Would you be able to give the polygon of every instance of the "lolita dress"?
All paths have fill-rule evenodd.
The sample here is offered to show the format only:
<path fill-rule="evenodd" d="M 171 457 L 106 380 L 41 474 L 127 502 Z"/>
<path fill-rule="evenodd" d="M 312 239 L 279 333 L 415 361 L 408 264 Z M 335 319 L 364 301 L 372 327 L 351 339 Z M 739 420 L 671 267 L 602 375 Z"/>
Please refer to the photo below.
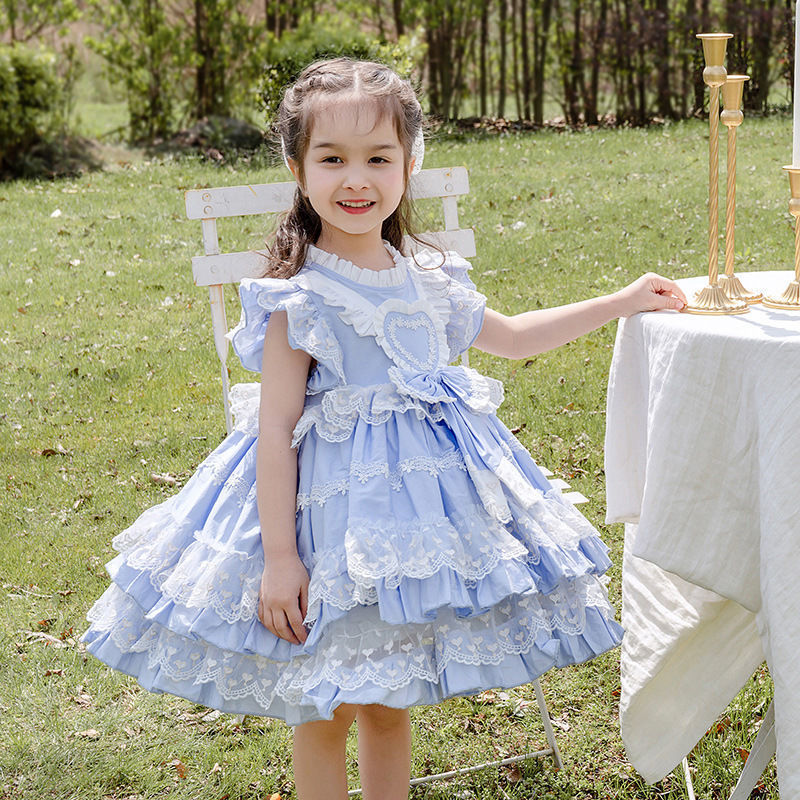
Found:
<path fill-rule="evenodd" d="M 246 384 L 233 396 L 236 427 L 174 497 L 148 510 L 113 542 L 119 555 L 107 565 L 113 583 L 91 609 L 85 640 L 91 653 L 154 692 L 168 692 L 226 712 L 280 717 L 292 725 L 330 717 L 341 702 L 407 707 L 531 681 L 552 667 L 582 662 L 618 645 L 622 634 L 599 577 L 610 566 L 606 548 L 591 525 L 554 490 L 529 455 L 494 414 L 504 397 L 501 383 L 453 362 L 474 342 L 482 324 L 485 302 L 467 276 L 467 263 L 450 253 L 442 269 L 438 253 L 408 258 L 389 248 L 396 266 L 384 271 L 365 270 L 311 246 L 304 268 L 292 279 L 247 279 L 241 283 L 242 319 L 230 337 L 243 366 L 259 372 L 268 317 L 276 309 L 287 313 L 289 344 L 313 356 L 304 410 L 292 436 L 298 453 L 297 548 L 310 577 L 306 643 L 294 645 L 271 634 L 256 617 L 263 559 L 256 503 L 257 384 Z"/>

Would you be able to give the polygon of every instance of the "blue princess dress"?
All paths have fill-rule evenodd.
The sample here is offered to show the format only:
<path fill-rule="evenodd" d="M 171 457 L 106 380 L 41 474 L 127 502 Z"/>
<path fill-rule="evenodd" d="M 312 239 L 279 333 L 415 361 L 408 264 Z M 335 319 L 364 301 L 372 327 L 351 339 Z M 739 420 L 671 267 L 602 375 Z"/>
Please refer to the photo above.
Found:
<path fill-rule="evenodd" d="M 267 320 L 272 310 L 287 312 L 289 344 L 313 356 L 304 411 L 293 434 L 298 453 L 297 548 L 310 577 L 307 642 L 296 646 L 273 636 L 256 617 L 263 559 L 256 499 L 257 383 L 235 396 L 237 425 L 176 496 L 150 509 L 113 541 L 119 555 L 107 565 L 113 583 L 89 612 L 88 649 L 105 663 L 133 676 L 150 691 L 167 692 L 228 712 L 281 717 L 291 724 L 329 718 L 340 703 L 378 703 L 397 708 L 436 703 L 445 698 L 527 683 L 550 668 L 585 661 L 619 644 L 622 634 L 598 577 L 610 566 L 606 548 L 591 525 L 553 489 L 522 446 L 494 415 L 503 398 L 502 384 L 463 366 L 447 366 L 472 344 L 481 327 L 485 303 L 466 275 L 467 263 L 450 253 L 442 270 L 438 254 L 407 258 L 392 250 L 395 268 L 371 272 L 310 246 L 306 266 L 293 278 L 244 280 L 241 286 L 242 318 L 231 341 L 244 366 L 259 372 Z"/>

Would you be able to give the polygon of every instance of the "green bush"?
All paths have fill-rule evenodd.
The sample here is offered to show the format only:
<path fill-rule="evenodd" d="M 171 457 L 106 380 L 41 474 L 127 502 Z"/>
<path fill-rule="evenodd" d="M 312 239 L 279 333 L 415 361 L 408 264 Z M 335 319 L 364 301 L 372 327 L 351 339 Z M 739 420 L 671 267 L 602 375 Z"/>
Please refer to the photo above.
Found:
<path fill-rule="evenodd" d="M 20 45 L 4 46 L 0 47 L 0 172 L 4 173 L 8 171 L 43 140 L 56 123 L 60 100 L 60 86 L 56 75 L 54 54 L 44 51 L 35 51 Z"/>
<path fill-rule="evenodd" d="M 319 59 L 341 57 L 380 61 L 395 69 L 402 77 L 411 79 L 417 62 L 421 59 L 421 47 L 416 37 L 401 37 L 399 42 L 386 44 L 370 37 L 358 29 L 354 24 L 345 22 L 341 16 L 331 20 L 305 21 L 297 28 L 285 34 L 269 48 L 268 59 L 260 84 L 259 99 L 269 128 L 272 124 L 284 91 L 298 76 L 307 65 Z"/>

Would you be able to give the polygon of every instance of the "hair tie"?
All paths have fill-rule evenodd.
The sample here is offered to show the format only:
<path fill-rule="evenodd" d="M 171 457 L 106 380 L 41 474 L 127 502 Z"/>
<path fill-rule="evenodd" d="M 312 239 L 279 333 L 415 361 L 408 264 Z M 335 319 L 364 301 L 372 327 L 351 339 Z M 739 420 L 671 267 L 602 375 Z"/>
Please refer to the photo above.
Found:
<path fill-rule="evenodd" d="M 418 131 L 412 144 L 411 153 L 411 157 L 414 161 L 414 165 L 411 171 L 412 176 L 421 171 L 425 152 L 425 146 L 423 133 L 421 127 Z M 290 167 L 284 138 L 281 135 L 280 141 L 282 157 L 286 168 L 291 171 Z"/>

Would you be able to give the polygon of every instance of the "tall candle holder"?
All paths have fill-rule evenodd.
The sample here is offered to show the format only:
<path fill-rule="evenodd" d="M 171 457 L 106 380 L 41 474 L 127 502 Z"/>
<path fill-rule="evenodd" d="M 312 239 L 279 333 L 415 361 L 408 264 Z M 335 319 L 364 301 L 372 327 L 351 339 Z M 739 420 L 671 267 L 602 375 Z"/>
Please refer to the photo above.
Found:
<path fill-rule="evenodd" d="M 780 297 L 765 296 L 762 302 L 764 306 L 785 310 L 800 310 L 800 166 L 787 166 L 782 168 L 787 171 L 790 182 L 790 188 L 792 197 L 789 204 L 789 211 L 795 219 L 795 274 L 794 278 Z"/>
<path fill-rule="evenodd" d="M 701 33 L 696 36 L 703 41 L 703 49 L 706 66 L 703 72 L 703 80 L 710 88 L 709 105 L 709 232 L 708 243 L 709 285 L 700 290 L 695 296 L 694 301 L 686 306 L 685 311 L 690 313 L 715 315 L 745 313 L 750 309 L 745 301 L 729 299 L 718 282 L 718 225 L 719 139 L 719 89 L 725 82 L 728 73 L 723 65 L 728 39 L 732 38 L 732 34 L 724 33 Z"/>
<path fill-rule="evenodd" d="M 754 303 L 761 301 L 762 294 L 747 291 L 734 273 L 734 253 L 736 190 L 736 144 L 737 128 L 743 123 L 743 114 L 741 108 L 744 83 L 749 79 L 749 75 L 728 75 L 722 87 L 723 109 L 720 119 L 727 128 L 726 216 L 725 229 L 725 272 L 719 279 L 719 285 L 730 300 Z"/>

